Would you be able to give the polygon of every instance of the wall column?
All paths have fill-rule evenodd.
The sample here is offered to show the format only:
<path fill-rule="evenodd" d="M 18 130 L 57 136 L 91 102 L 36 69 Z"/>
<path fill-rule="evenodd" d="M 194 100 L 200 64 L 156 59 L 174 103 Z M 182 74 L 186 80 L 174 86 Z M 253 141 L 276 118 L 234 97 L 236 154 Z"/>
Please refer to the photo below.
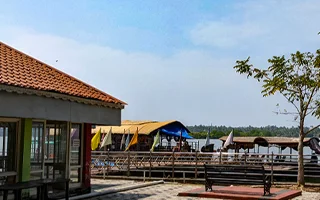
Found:
<path fill-rule="evenodd" d="M 28 181 L 30 178 L 30 171 L 31 149 L 32 129 L 32 119 L 22 119 L 21 122 L 21 128 L 20 147 L 20 153 L 19 172 L 19 181 Z"/>
<path fill-rule="evenodd" d="M 31 150 L 32 130 L 32 119 L 21 119 L 21 132 L 20 136 L 19 155 L 18 177 L 18 182 L 25 181 L 31 180 L 30 179 L 31 163 Z M 29 189 L 24 189 L 26 190 L 22 190 L 22 197 L 25 198 L 29 197 L 30 193 L 29 194 Z"/>
<path fill-rule="evenodd" d="M 82 176 L 83 178 L 82 182 L 84 187 L 84 192 L 89 193 L 91 192 L 91 185 L 90 181 L 91 177 L 91 172 L 90 168 L 91 162 L 91 143 L 92 125 L 90 124 L 85 123 L 84 126 L 83 133 L 84 135 L 83 140 L 84 138 L 83 145 L 83 164 L 82 162 L 83 168 L 83 172 Z"/>

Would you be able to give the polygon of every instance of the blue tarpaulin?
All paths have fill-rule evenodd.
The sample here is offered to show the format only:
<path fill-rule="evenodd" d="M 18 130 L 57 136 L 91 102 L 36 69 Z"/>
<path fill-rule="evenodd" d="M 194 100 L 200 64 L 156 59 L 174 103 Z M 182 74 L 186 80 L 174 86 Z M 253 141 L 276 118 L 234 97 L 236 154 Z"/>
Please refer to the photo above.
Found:
<path fill-rule="evenodd" d="M 193 138 L 190 136 L 185 128 L 181 126 L 177 126 L 173 124 L 171 124 L 169 125 L 164 127 L 166 128 L 162 128 L 159 130 L 167 135 L 175 136 L 180 137 L 180 131 L 182 131 L 182 138 L 191 139 Z"/>

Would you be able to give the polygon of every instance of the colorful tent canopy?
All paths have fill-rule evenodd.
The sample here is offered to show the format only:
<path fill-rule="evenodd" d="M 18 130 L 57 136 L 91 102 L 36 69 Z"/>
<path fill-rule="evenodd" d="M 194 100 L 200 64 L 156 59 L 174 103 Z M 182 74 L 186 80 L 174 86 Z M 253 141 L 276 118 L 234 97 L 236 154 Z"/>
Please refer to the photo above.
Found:
<path fill-rule="evenodd" d="M 162 134 L 175 137 L 180 137 L 180 132 L 182 129 L 182 137 L 187 139 L 191 139 L 192 138 L 189 134 L 190 132 L 181 122 L 173 120 L 171 121 L 165 121 L 161 122 L 155 121 L 136 121 L 124 120 L 126 121 L 122 121 L 121 126 L 96 126 L 92 131 L 92 134 L 95 134 L 97 130 L 101 128 L 101 132 L 104 133 L 108 133 L 111 128 L 112 127 L 112 133 L 115 134 L 122 134 L 130 132 L 130 134 L 133 134 L 138 127 L 139 135 L 155 135 L 160 129 L 161 134 Z"/>

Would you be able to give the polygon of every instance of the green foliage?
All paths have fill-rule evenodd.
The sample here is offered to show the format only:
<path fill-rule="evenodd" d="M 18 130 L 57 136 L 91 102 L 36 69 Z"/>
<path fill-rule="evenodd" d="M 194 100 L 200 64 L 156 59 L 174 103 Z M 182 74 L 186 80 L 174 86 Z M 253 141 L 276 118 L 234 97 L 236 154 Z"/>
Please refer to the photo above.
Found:
<path fill-rule="evenodd" d="M 267 70 L 263 69 L 254 68 L 253 65 L 249 64 L 250 56 L 248 59 L 241 61 L 236 61 L 236 65 L 234 67 L 238 73 L 247 75 L 247 77 L 252 77 L 257 80 L 263 82 L 263 88 L 261 92 L 264 96 L 268 96 L 273 95 L 278 92 L 284 96 L 295 108 L 296 119 L 299 119 L 299 134 L 298 157 L 298 172 L 297 181 L 299 186 L 305 184 L 304 177 L 303 139 L 312 131 L 318 129 L 319 125 L 315 126 L 308 130 L 304 127 L 306 116 L 311 115 L 317 118 L 320 118 L 320 98 L 319 94 L 320 84 L 320 49 L 318 49 L 315 54 L 309 52 L 301 53 L 298 51 L 288 59 L 283 56 L 275 56 L 267 61 L 271 64 L 270 65 Z"/>
<path fill-rule="evenodd" d="M 210 131 L 210 139 L 217 139 L 228 134 L 230 133 L 228 133 L 226 134 L 225 132 L 216 130 L 212 130 L 214 131 Z M 207 136 L 207 131 L 200 131 L 198 132 L 191 132 L 190 135 L 196 139 L 205 139 Z M 190 128 L 189 130 L 191 130 Z"/>
<path fill-rule="evenodd" d="M 277 92 L 281 93 L 295 108 L 295 114 L 299 117 L 300 133 L 301 137 L 305 137 L 312 129 L 304 133 L 304 121 L 306 116 L 310 114 L 318 118 L 320 117 L 319 89 L 320 87 L 320 49 L 316 51 L 315 55 L 309 52 L 301 53 L 298 50 L 295 54 L 291 54 L 290 58 L 286 60 L 285 56 L 275 56 L 267 61 L 271 64 L 270 65 L 267 70 L 263 69 L 254 68 L 252 64 L 249 63 L 250 57 L 245 60 L 240 61 L 236 61 L 236 65 L 234 67 L 238 73 L 247 75 L 247 77 L 252 77 L 263 82 L 263 88 L 261 92 L 264 96 L 268 96 L 273 95 Z"/>
<path fill-rule="evenodd" d="M 207 132 L 210 128 L 210 138 L 213 139 L 218 139 L 223 136 L 228 136 L 232 129 L 234 129 L 234 136 L 240 136 L 244 137 L 251 136 L 256 136 L 275 137 L 273 136 L 282 137 L 298 137 L 299 135 L 299 128 L 295 127 L 279 127 L 275 126 L 257 127 L 251 127 L 253 126 L 245 127 L 236 127 L 216 126 L 212 126 L 197 125 L 193 126 L 187 126 L 187 128 L 191 131 L 190 135 L 196 139 L 205 139 L 207 135 Z M 320 133 L 320 129 L 316 129 L 308 136 L 313 137 L 319 137 Z M 305 132 L 306 131 L 310 130 L 310 128 L 305 128 Z"/>

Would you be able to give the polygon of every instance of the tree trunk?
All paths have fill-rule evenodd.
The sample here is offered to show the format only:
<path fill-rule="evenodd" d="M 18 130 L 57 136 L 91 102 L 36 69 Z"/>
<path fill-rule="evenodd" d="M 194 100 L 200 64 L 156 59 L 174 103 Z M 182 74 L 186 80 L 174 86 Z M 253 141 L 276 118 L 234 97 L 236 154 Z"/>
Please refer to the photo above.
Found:
<path fill-rule="evenodd" d="M 303 162 L 304 164 L 303 151 L 303 147 L 304 133 L 302 133 L 304 132 L 300 133 L 299 139 L 298 152 L 298 172 L 297 183 L 299 187 L 302 186 L 302 188 L 305 184 L 304 175 L 304 166 Z"/>

